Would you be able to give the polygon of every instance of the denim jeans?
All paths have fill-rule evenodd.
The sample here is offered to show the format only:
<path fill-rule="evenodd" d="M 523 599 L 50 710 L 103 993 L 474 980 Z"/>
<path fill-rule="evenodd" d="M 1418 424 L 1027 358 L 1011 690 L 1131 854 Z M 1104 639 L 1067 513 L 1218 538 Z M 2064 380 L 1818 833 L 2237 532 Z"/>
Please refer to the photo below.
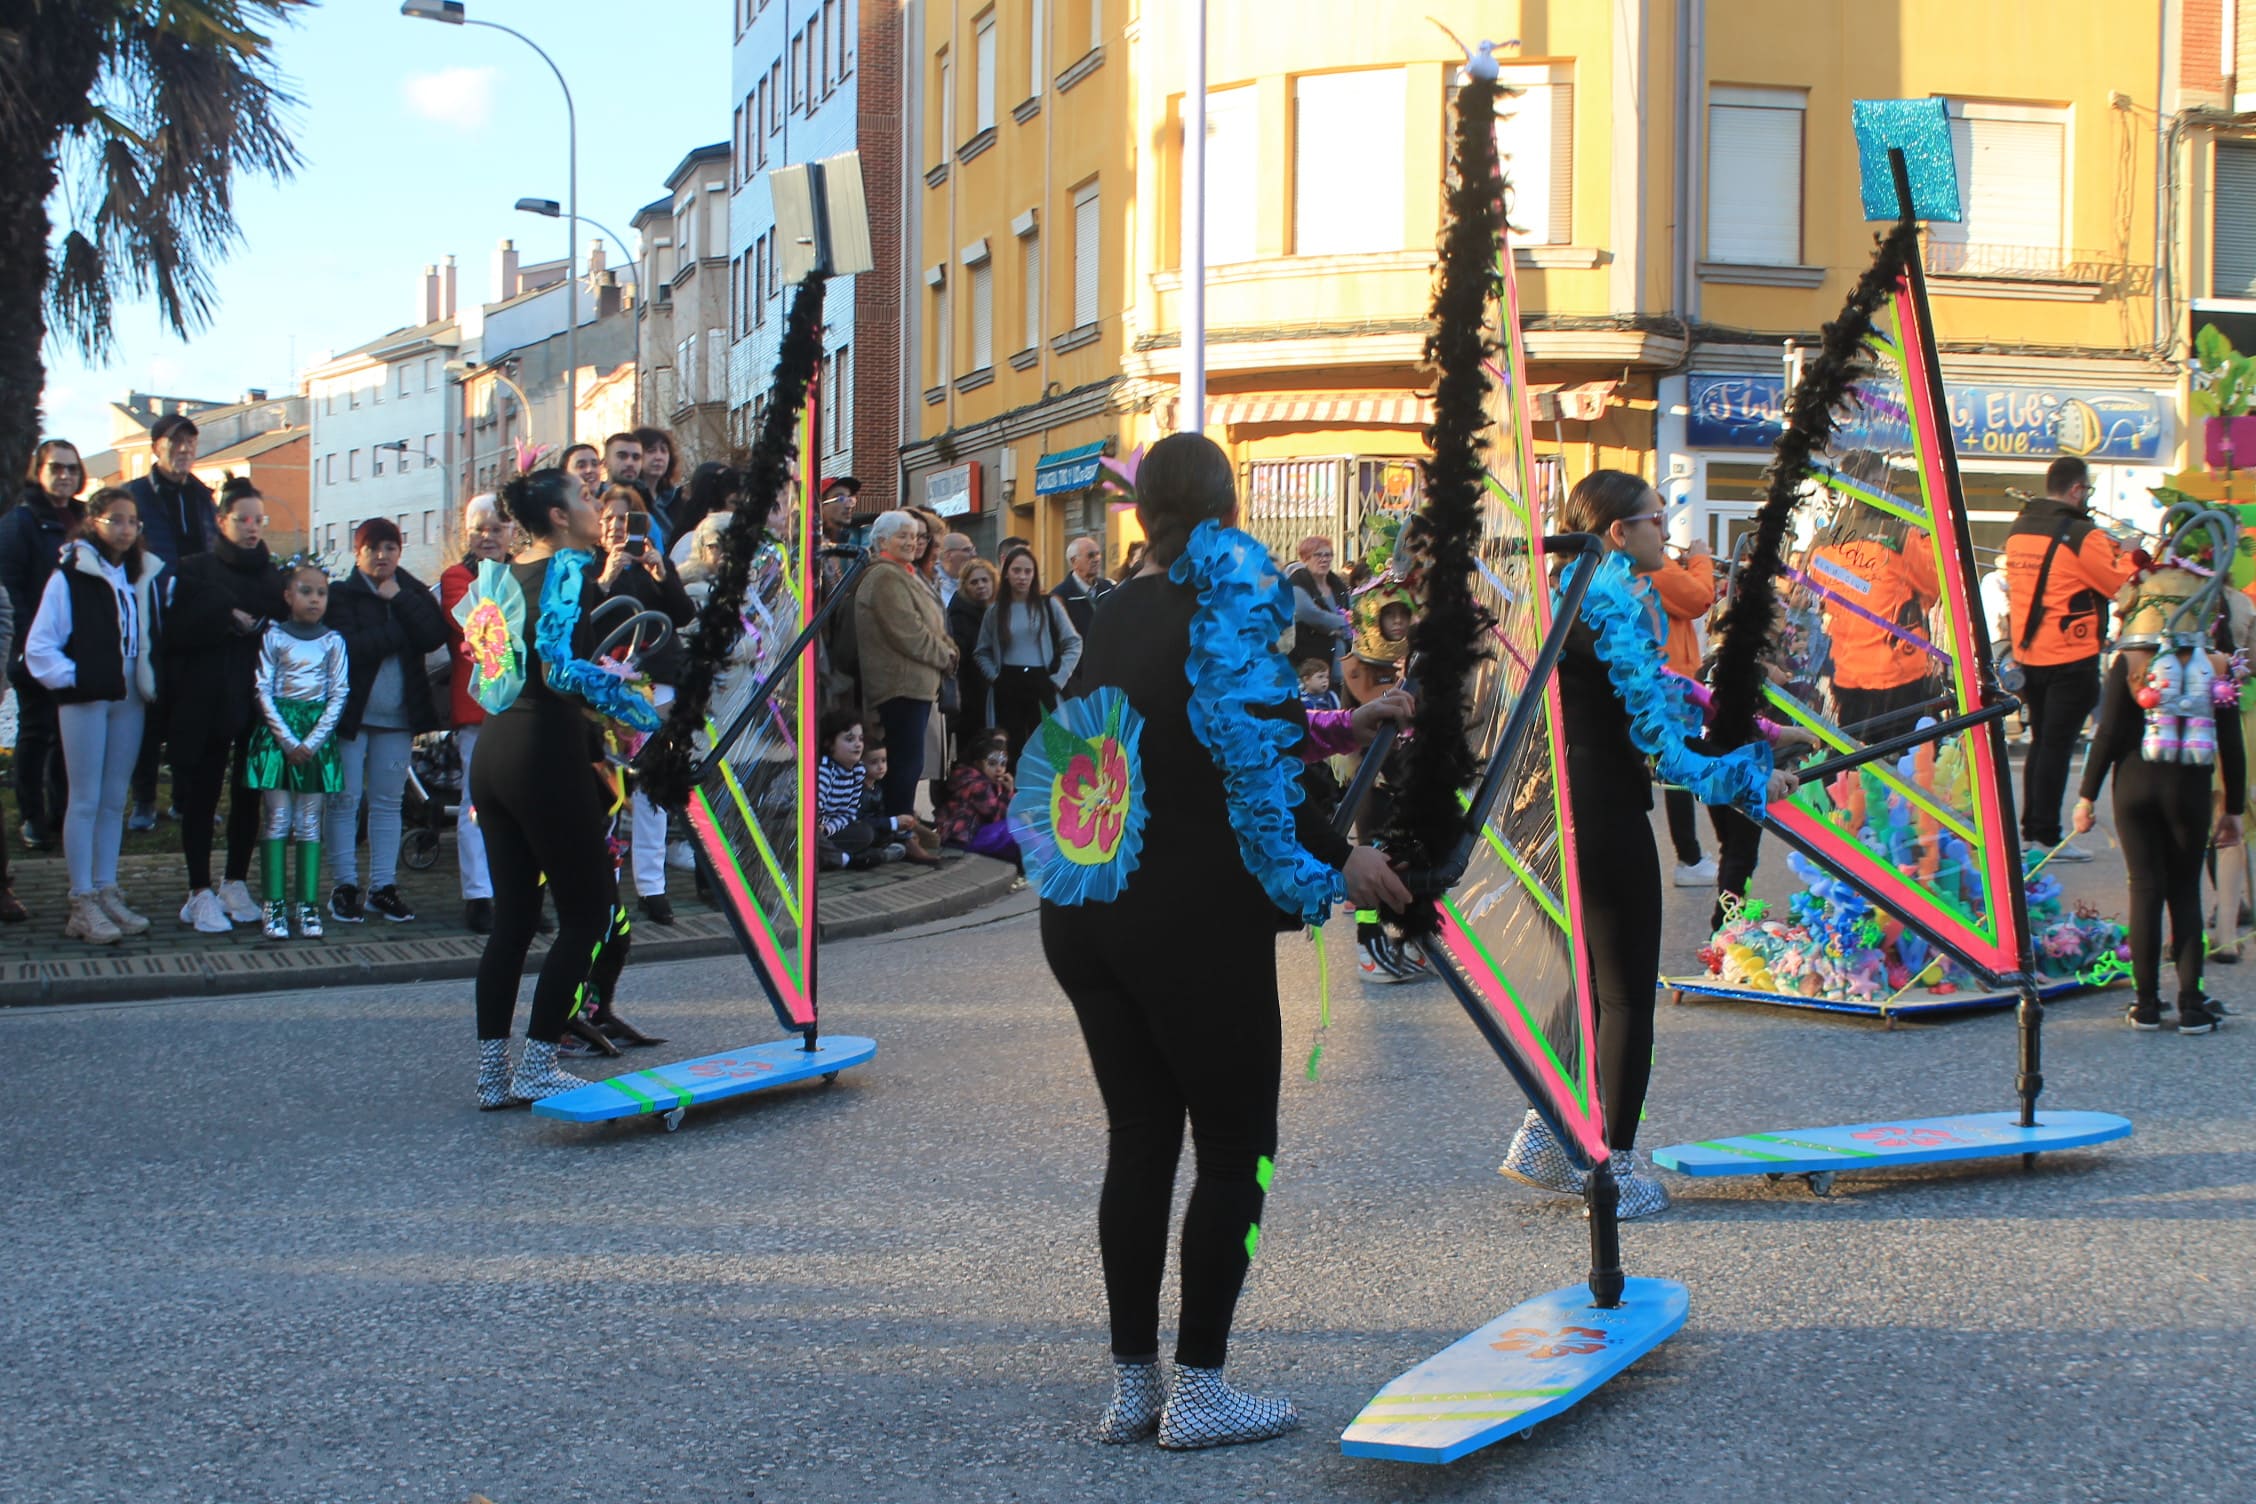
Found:
<path fill-rule="evenodd" d="M 332 884 L 358 883 L 357 820 L 364 791 L 368 802 L 369 889 L 394 885 L 403 827 L 401 810 L 413 739 L 409 731 L 363 728 L 356 736 L 336 742 L 343 790 L 329 798 L 325 824 L 325 862 Z"/>

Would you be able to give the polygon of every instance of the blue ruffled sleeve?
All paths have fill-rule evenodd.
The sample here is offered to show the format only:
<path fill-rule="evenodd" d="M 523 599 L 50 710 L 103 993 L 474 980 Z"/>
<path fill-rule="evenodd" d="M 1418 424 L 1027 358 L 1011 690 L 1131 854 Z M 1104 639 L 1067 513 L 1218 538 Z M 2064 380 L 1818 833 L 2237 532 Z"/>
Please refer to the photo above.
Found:
<path fill-rule="evenodd" d="M 1302 800 L 1297 749 L 1304 732 L 1297 722 L 1254 713 L 1299 697 L 1298 683 L 1285 657 L 1274 646 L 1291 624 L 1291 594 L 1262 545 L 1251 536 L 1210 519 L 1197 526 L 1169 578 L 1198 588 L 1186 669 L 1191 685 L 1188 709 L 1191 728 L 1222 774 L 1233 829 L 1246 867 L 1278 907 L 1318 926 L 1346 895 L 1343 876 L 1307 850 L 1297 838 L 1293 810 Z"/>
<path fill-rule="evenodd" d="M 1650 592 L 1650 584 L 1632 574 L 1627 556 L 1616 553 L 1602 561 L 1581 606 L 1581 618 L 1590 628 L 1610 681 L 1629 714 L 1632 740 L 1641 751 L 1654 758 L 1662 781 L 1688 789 L 1705 805 L 1731 805 L 1758 822 L 1765 817 L 1767 786 L 1774 767 L 1772 748 L 1760 740 L 1718 756 L 1700 753 L 1687 744 L 1702 734 L 1703 720 L 1681 677 L 1669 674 L 1663 650 L 1651 631 L 1651 612 L 1640 592 Z M 1577 560 L 1564 578 L 1588 564 Z"/>
<path fill-rule="evenodd" d="M 644 734 L 657 731 L 661 719 L 650 701 L 633 690 L 624 679 L 572 654 L 572 636 L 580 618 L 579 605 L 585 573 L 594 556 L 583 550 L 560 550 L 553 556 L 544 580 L 534 641 L 550 688 L 572 694 L 599 713 Z"/>

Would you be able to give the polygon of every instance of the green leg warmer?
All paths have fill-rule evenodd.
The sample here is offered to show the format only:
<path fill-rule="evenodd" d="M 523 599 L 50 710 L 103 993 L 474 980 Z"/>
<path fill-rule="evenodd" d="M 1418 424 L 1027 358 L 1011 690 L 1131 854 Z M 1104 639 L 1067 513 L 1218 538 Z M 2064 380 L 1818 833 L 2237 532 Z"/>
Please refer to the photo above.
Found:
<path fill-rule="evenodd" d="M 267 902 L 283 902 L 287 893 L 287 876 L 286 867 L 288 844 L 287 838 L 271 838 L 263 841 L 263 881 L 264 897 Z"/>
<path fill-rule="evenodd" d="M 301 841 L 297 842 L 298 903 L 317 906 L 319 899 L 322 843 L 318 841 Z"/>

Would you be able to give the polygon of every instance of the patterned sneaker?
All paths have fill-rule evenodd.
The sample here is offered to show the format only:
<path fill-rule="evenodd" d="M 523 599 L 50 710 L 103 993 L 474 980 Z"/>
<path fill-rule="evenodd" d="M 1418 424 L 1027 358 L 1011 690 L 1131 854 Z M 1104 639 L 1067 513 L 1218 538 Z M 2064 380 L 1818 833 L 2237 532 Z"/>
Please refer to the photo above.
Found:
<path fill-rule="evenodd" d="M 1619 1194 L 1617 1214 L 1619 1220 L 1634 1220 L 1656 1215 L 1669 1209 L 1670 1197 L 1641 1155 L 1632 1149 L 1613 1153 L 1614 1172 Z"/>
<path fill-rule="evenodd" d="M 262 909 L 252 897 L 244 880 L 228 880 L 221 883 L 217 891 L 218 900 L 231 923 L 253 923 L 262 920 Z"/>
<path fill-rule="evenodd" d="M 264 905 L 262 931 L 264 939 L 286 941 L 291 937 L 288 919 L 288 904 L 278 900 Z"/>
<path fill-rule="evenodd" d="M 586 1080 L 563 1071 L 556 1066 L 557 1044 L 527 1040 L 507 1091 L 512 1099 L 530 1102 L 561 1094 L 589 1084 Z"/>
<path fill-rule="evenodd" d="M 512 1105 L 510 1072 L 507 1040 L 480 1040 L 479 1045 L 479 1064 L 477 1078 L 477 1105 L 480 1111 L 502 1110 Z"/>
<path fill-rule="evenodd" d="M 306 939 L 324 939 L 324 929 L 320 906 L 316 904 L 302 903 L 297 906 L 298 932 L 300 937 Z"/>
<path fill-rule="evenodd" d="M 366 911 L 379 915 L 389 922 L 402 923 L 411 921 L 416 917 L 413 909 L 399 893 L 395 885 L 388 884 L 370 889 L 366 902 Z"/>
<path fill-rule="evenodd" d="M 1366 982 L 1388 985 L 1419 982 L 1429 975 L 1422 959 L 1411 946 L 1391 935 L 1383 932 L 1359 943 L 1359 972 Z"/>
<path fill-rule="evenodd" d="M 1539 1190 L 1580 1197 L 1585 1193 L 1587 1174 L 1579 1169 L 1537 1112 L 1531 1109 L 1527 1113 L 1499 1169 L 1500 1173 Z"/>
<path fill-rule="evenodd" d="M 357 924 L 365 921 L 365 911 L 360 891 L 356 884 L 348 882 L 338 884 L 333 888 L 328 905 L 330 916 L 340 922 Z"/>
<path fill-rule="evenodd" d="M 1289 1400 L 1257 1398 L 1236 1390 L 1225 1381 L 1220 1368 L 1196 1368 L 1175 1364 L 1173 1383 L 1158 1424 L 1158 1441 L 1163 1450 L 1186 1450 L 1262 1441 L 1282 1436 L 1298 1428 L 1302 1418 Z"/>
<path fill-rule="evenodd" d="M 1115 1358 L 1112 1365 L 1115 1382 L 1114 1395 L 1097 1426 L 1097 1440 L 1112 1445 L 1130 1444 L 1150 1437 L 1157 1431 L 1165 1397 L 1157 1359 L 1129 1363 Z"/>

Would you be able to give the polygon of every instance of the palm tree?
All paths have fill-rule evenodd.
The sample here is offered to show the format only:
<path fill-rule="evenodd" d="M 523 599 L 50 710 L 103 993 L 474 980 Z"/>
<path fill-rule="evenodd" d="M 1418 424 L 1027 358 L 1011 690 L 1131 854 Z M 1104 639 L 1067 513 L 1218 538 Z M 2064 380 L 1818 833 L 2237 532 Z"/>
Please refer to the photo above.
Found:
<path fill-rule="evenodd" d="M 300 163 L 281 116 L 295 101 L 283 88 L 263 26 L 293 19 L 314 0 L 0 0 L 0 486 L 13 485 L 39 435 L 44 343 L 50 332 L 95 359 L 110 350 L 115 301 L 153 295 L 163 322 L 183 337 L 207 325 L 213 308 L 211 269 L 238 237 L 231 199 L 239 172 L 285 180 Z"/>

